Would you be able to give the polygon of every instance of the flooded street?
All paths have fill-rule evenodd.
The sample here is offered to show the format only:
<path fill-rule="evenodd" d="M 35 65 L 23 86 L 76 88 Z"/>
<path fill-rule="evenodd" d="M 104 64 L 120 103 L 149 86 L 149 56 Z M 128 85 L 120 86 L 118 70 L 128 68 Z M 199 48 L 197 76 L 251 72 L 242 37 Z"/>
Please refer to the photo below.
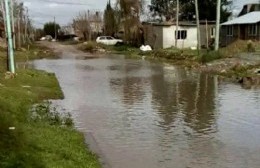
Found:
<path fill-rule="evenodd" d="M 112 168 L 248 168 L 259 168 L 260 162 L 260 89 L 245 90 L 239 85 L 224 82 L 220 83 L 216 77 L 195 73 L 170 65 L 142 60 L 127 59 L 122 56 L 109 56 L 93 59 L 76 59 L 65 54 L 66 58 L 55 60 L 39 60 L 34 62 L 34 67 L 56 73 L 66 99 L 53 102 L 67 111 L 71 112 L 78 129 L 93 136 L 107 163 Z"/>

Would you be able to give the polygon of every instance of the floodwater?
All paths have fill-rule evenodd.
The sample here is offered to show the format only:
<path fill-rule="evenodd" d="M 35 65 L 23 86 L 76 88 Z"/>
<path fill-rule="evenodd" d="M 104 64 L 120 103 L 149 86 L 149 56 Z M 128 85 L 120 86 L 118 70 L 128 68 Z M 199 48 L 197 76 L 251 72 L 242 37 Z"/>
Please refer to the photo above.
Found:
<path fill-rule="evenodd" d="M 113 168 L 260 168 L 260 90 L 256 89 L 247 90 L 238 85 L 225 82 L 219 82 L 216 77 L 205 74 L 199 74 L 174 66 L 162 63 L 156 63 L 143 60 L 137 60 L 127 59 L 122 56 L 108 56 L 103 58 L 91 59 L 76 59 L 70 58 L 55 60 L 40 60 L 34 62 L 34 66 L 39 69 L 55 72 L 65 95 L 65 100 L 54 101 L 55 104 L 61 106 L 66 112 L 71 112 L 79 130 L 90 133 L 94 138 L 108 165 Z"/>

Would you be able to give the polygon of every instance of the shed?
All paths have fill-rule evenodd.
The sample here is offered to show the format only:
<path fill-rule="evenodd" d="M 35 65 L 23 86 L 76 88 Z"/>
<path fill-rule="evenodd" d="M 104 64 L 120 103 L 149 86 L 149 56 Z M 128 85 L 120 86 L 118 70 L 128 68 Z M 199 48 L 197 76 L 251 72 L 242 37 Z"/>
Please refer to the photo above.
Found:
<path fill-rule="evenodd" d="M 175 46 L 176 37 L 177 35 L 177 47 L 180 48 L 184 48 L 197 47 L 197 27 L 195 23 L 191 22 L 180 22 L 178 28 L 178 32 L 176 32 L 177 28 L 176 23 L 168 23 L 170 22 L 162 23 L 151 22 L 147 23 L 143 23 L 145 44 L 147 44 L 153 47 L 154 48 L 169 48 Z M 209 22 L 201 21 L 200 31 L 201 33 L 201 45 L 206 47 L 208 42 L 209 44 L 210 39 L 214 37 L 215 33 L 215 22 Z"/>

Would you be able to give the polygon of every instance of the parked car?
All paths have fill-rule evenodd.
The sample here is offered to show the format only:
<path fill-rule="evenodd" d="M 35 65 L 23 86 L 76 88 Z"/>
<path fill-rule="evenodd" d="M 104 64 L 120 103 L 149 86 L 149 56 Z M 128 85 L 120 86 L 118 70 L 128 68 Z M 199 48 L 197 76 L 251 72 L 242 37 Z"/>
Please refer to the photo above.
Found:
<path fill-rule="evenodd" d="M 45 36 L 40 38 L 40 41 L 46 41 L 44 40 L 51 41 L 53 39 L 51 35 L 47 35 Z"/>
<path fill-rule="evenodd" d="M 118 44 L 123 43 L 123 40 L 119 39 L 115 39 L 114 37 L 108 36 L 101 36 L 97 37 L 96 41 L 97 43 L 101 43 L 107 45 L 114 45 Z"/>

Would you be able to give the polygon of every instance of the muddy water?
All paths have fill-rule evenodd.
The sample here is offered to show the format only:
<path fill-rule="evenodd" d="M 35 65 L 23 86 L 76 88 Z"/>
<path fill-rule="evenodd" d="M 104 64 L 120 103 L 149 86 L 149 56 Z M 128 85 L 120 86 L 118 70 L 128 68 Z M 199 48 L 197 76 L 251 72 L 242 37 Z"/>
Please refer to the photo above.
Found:
<path fill-rule="evenodd" d="M 81 131 L 91 133 L 111 168 L 248 168 L 260 168 L 260 89 L 245 90 L 238 85 L 220 82 L 214 77 L 203 74 L 198 74 L 176 67 L 160 63 L 153 63 L 142 60 L 131 60 L 118 56 L 101 58 L 85 60 L 80 59 L 43 60 L 34 62 L 34 67 L 56 73 L 65 95 L 65 100 L 54 102 L 59 106 L 72 113 L 78 127 Z"/>

